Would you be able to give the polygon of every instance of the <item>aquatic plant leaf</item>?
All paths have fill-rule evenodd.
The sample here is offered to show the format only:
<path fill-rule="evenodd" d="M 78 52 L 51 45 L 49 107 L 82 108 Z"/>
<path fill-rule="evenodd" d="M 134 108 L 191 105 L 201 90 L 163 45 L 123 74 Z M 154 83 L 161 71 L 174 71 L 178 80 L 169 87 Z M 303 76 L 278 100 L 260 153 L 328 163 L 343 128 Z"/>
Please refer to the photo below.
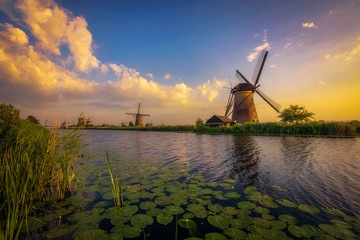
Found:
<path fill-rule="evenodd" d="M 235 184 L 237 181 L 238 180 L 232 179 L 225 179 L 224 182 Z"/>
<path fill-rule="evenodd" d="M 76 225 L 68 226 L 70 225 L 60 225 L 48 231 L 47 235 L 46 235 L 48 239 L 54 238 L 58 238 L 69 234 L 73 232 L 77 227 Z"/>
<path fill-rule="evenodd" d="M 248 227 L 251 223 L 251 217 L 247 218 L 241 219 L 231 219 L 230 222 L 232 228 L 239 228 L 243 229 Z"/>
<path fill-rule="evenodd" d="M 157 217 L 159 215 L 163 213 L 162 209 L 156 208 L 152 208 L 154 209 L 151 209 L 147 211 L 146 210 L 146 214 L 153 217 Z"/>
<path fill-rule="evenodd" d="M 239 212 L 236 208 L 231 206 L 226 206 L 228 207 L 224 207 L 222 210 L 222 214 L 223 213 L 227 215 L 235 215 L 239 213 Z"/>
<path fill-rule="evenodd" d="M 162 206 L 169 205 L 173 202 L 172 201 L 169 197 L 164 195 L 165 196 L 160 196 L 156 198 L 154 202 L 158 205 Z"/>
<path fill-rule="evenodd" d="M 325 232 L 337 238 L 343 239 L 354 238 L 357 236 L 354 233 L 347 229 L 336 227 L 338 226 L 327 224 L 319 224 L 319 228 Z"/>
<path fill-rule="evenodd" d="M 86 193 L 91 192 L 98 192 L 101 188 L 101 186 L 97 185 L 91 185 L 93 186 L 85 187 L 85 192 L 88 192 Z"/>
<path fill-rule="evenodd" d="M 311 214 L 316 214 L 320 212 L 320 211 L 317 207 L 310 205 L 304 205 L 302 204 L 297 207 L 301 210 L 301 211 L 310 213 Z"/>
<path fill-rule="evenodd" d="M 249 215 L 253 212 L 252 211 L 248 209 L 240 209 L 238 210 L 239 214 L 238 212 L 238 218 L 240 218 L 240 216 Z"/>
<path fill-rule="evenodd" d="M 285 232 L 277 230 L 271 229 L 265 231 L 265 239 L 272 240 L 287 240 L 288 238 Z"/>
<path fill-rule="evenodd" d="M 220 194 L 217 194 L 219 195 L 215 195 L 215 198 L 219 200 L 228 200 L 228 197 L 227 199 L 224 195 Z"/>
<path fill-rule="evenodd" d="M 223 230 L 224 230 L 224 229 L 229 227 L 229 221 L 225 218 L 221 216 L 217 215 L 213 216 L 208 216 L 207 219 L 210 224 L 214 226 Z"/>
<path fill-rule="evenodd" d="M 139 209 L 138 206 L 134 205 L 125 205 L 127 206 L 119 207 L 113 207 L 106 210 L 107 213 L 112 213 L 121 216 L 131 216 L 135 214 L 138 210 Z"/>
<path fill-rule="evenodd" d="M 92 229 L 94 230 L 90 230 L 82 233 L 78 235 L 75 239 L 76 240 L 89 240 L 94 239 L 96 236 L 105 235 L 106 233 L 107 232 L 101 229 Z"/>
<path fill-rule="evenodd" d="M 277 185 L 270 184 L 269 186 L 276 189 L 280 191 L 286 191 L 286 189 L 284 189 Z"/>
<path fill-rule="evenodd" d="M 146 202 L 141 202 L 139 206 L 141 208 L 139 209 L 145 210 L 149 210 L 156 207 L 156 204 L 154 202 L 148 201 L 144 201 Z"/>
<path fill-rule="evenodd" d="M 333 215 L 345 216 L 343 215 L 345 215 L 342 211 L 332 207 L 328 206 L 329 207 L 321 207 L 322 210 Z"/>
<path fill-rule="evenodd" d="M 82 196 L 72 196 L 68 198 L 67 197 L 66 201 L 71 203 L 73 205 L 85 205 L 93 201 L 90 199 L 86 199 Z"/>
<path fill-rule="evenodd" d="M 253 209 L 257 206 L 256 205 L 255 203 L 252 203 L 248 201 L 244 201 L 240 202 L 236 205 L 241 209 Z"/>
<path fill-rule="evenodd" d="M 238 198 L 242 196 L 236 192 L 229 192 L 224 195 L 224 196 L 228 198 Z"/>
<path fill-rule="evenodd" d="M 166 225 L 172 222 L 173 218 L 173 215 L 163 214 L 161 214 L 157 216 L 157 221 L 159 224 Z"/>
<path fill-rule="evenodd" d="M 148 225 L 152 225 L 154 220 L 152 217 L 144 214 L 137 214 L 132 217 L 130 223 L 135 227 L 141 228 L 145 228 Z"/>
<path fill-rule="evenodd" d="M 57 214 L 53 213 L 49 214 L 48 214 L 42 217 L 41 216 L 41 220 L 47 222 L 57 219 L 59 216 Z"/>
<path fill-rule="evenodd" d="M 104 217 L 103 215 L 95 214 L 89 214 L 91 215 L 81 217 L 78 222 L 78 224 L 82 225 L 84 224 L 97 223 L 101 221 L 101 220 L 105 218 Z"/>
<path fill-rule="evenodd" d="M 235 187 L 229 183 L 219 183 L 219 186 L 223 187 L 225 189 L 230 190 L 228 189 L 232 189 Z"/>
<path fill-rule="evenodd" d="M 263 240 L 263 236 L 262 238 L 260 235 L 253 233 L 248 233 L 248 238 L 247 236 L 246 240 Z"/>
<path fill-rule="evenodd" d="M 289 225 L 288 227 L 288 231 L 295 236 L 299 238 L 302 238 L 303 237 L 305 233 L 304 229 L 296 225 Z"/>
<path fill-rule="evenodd" d="M 101 201 L 95 204 L 96 207 L 102 207 L 100 208 L 112 206 L 114 203 L 109 201 Z"/>
<path fill-rule="evenodd" d="M 70 205 L 70 203 L 66 201 L 60 201 L 62 202 L 58 202 L 54 205 L 55 207 L 55 208 L 59 209 L 66 206 Z"/>
<path fill-rule="evenodd" d="M 318 227 L 306 224 L 304 225 L 301 226 L 301 227 L 303 230 L 303 235 L 305 238 L 309 238 L 318 236 L 319 235 L 323 235 L 324 233 L 323 231 L 318 228 Z"/>
<path fill-rule="evenodd" d="M 270 210 L 266 208 L 260 207 L 255 207 L 254 211 L 260 214 L 266 214 L 270 213 Z"/>
<path fill-rule="evenodd" d="M 279 218 L 279 220 L 285 222 L 290 225 L 293 225 L 297 223 L 297 219 L 294 217 L 290 215 L 281 215 L 277 218 Z"/>
<path fill-rule="evenodd" d="M 250 232 L 263 237 L 264 236 L 266 235 L 266 230 L 268 230 L 264 228 L 255 224 L 251 225 L 247 228 L 248 232 L 249 230 Z"/>
<path fill-rule="evenodd" d="M 195 237 L 192 237 L 184 239 L 185 240 L 204 240 L 201 238 Z"/>
<path fill-rule="evenodd" d="M 287 226 L 288 225 L 284 222 L 279 220 L 273 220 L 275 221 L 271 221 L 271 228 L 277 230 L 285 229 Z"/>
<path fill-rule="evenodd" d="M 197 229 L 197 225 L 193 220 L 189 219 L 179 219 L 178 222 L 179 225 L 184 228 L 189 229 Z"/>
<path fill-rule="evenodd" d="M 67 215 L 71 213 L 75 210 L 74 206 L 71 206 L 67 208 L 61 208 L 55 211 L 55 214 L 58 216 L 63 216 Z"/>
<path fill-rule="evenodd" d="M 206 234 L 205 235 L 205 240 L 227 240 L 227 238 L 223 235 L 219 233 L 208 233 Z"/>
<path fill-rule="evenodd" d="M 120 234 L 124 236 L 122 237 L 129 238 L 135 238 L 141 235 L 142 229 L 135 227 L 125 226 L 127 227 L 125 227 L 121 230 Z"/>
<path fill-rule="evenodd" d="M 223 208 L 223 206 L 218 203 L 214 204 L 209 204 L 208 207 L 209 210 L 216 213 L 221 212 Z"/>
<path fill-rule="evenodd" d="M 204 188 L 206 189 L 202 189 L 200 193 L 202 195 L 210 195 L 214 193 L 214 191 L 210 189 Z"/>
<path fill-rule="evenodd" d="M 111 234 L 107 234 L 96 236 L 95 235 L 94 240 L 123 240 L 123 236 L 121 234 L 117 233 L 109 233 Z"/>
<path fill-rule="evenodd" d="M 206 218 L 209 214 L 209 212 L 205 210 L 201 211 L 194 212 L 194 215 L 198 218 Z"/>
<path fill-rule="evenodd" d="M 196 216 L 192 213 L 187 213 L 183 214 L 182 218 L 186 219 L 190 219 L 195 217 Z"/>
<path fill-rule="evenodd" d="M 255 192 L 256 192 L 256 187 L 252 186 L 250 186 L 246 187 L 246 189 L 244 191 L 245 194 L 251 194 Z"/>
<path fill-rule="evenodd" d="M 262 214 L 262 218 L 266 220 L 273 220 L 276 218 L 274 216 L 267 214 Z"/>
<path fill-rule="evenodd" d="M 108 200 L 112 200 L 113 198 L 113 193 L 112 192 L 108 192 L 104 194 L 103 195 L 103 199 Z"/>
<path fill-rule="evenodd" d="M 206 211 L 205 207 L 203 205 L 195 204 L 190 204 L 188 205 L 186 210 L 190 212 L 197 213 L 195 212 Z"/>
<path fill-rule="evenodd" d="M 296 208 L 297 206 L 297 204 L 289 200 L 285 199 L 279 199 L 281 200 L 276 200 L 276 202 L 284 206 L 290 207 L 292 208 Z"/>
<path fill-rule="evenodd" d="M 338 220 L 330 220 L 334 225 L 340 228 L 350 229 L 354 227 L 351 225 L 351 224 L 344 221 Z"/>
<path fill-rule="evenodd" d="M 224 232 L 225 234 L 233 239 L 246 239 L 248 234 L 243 231 L 239 229 L 235 228 L 228 228 L 224 230 Z"/>
<path fill-rule="evenodd" d="M 41 228 L 45 226 L 45 224 L 39 219 L 31 217 L 27 217 L 29 218 L 23 220 L 23 223 L 21 228 L 21 232 L 33 231 Z"/>
<path fill-rule="evenodd" d="M 208 185 L 208 186 L 213 187 L 217 187 L 218 185 L 218 183 L 216 182 L 210 182 Z"/>
<path fill-rule="evenodd" d="M 185 212 L 184 209 L 178 206 L 168 205 L 170 206 L 166 206 L 164 210 L 163 208 L 164 213 L 171 215 L 176 215 L 183 214 Z"/>
<path fill-rule="evenodd" d="M 265 229 L 269 228 L 271 225 L 271 221 L 269 221 L 265 219 L 257 217 L 253 217 L 252 219 L 251 217 L 251 222 L 255 225 L 261 227 Z"/>

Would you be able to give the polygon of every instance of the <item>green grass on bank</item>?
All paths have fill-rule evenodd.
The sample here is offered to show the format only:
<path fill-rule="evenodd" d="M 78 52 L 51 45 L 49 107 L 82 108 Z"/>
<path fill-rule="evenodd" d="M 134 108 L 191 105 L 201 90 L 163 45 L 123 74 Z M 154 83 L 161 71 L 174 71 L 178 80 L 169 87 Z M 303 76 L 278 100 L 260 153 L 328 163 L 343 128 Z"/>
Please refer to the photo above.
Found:
<path fill-rule="evenodd" d="M 298 125 L 272 122 L 266 123 L 251 123 L 237 124 L 231 127 L 211 127 L 204 125 L 199 126 L 191 125 L 163 126 L 135 127 L 118 127 L 112 126 L 83 128 L 85 129 L 102 130 L 121 130 L 144 131 L 157 131 L 192 132 L 206 134 L 228 134 L 251 135 L 263 135 L 286 136 L 313 136 L 336 137 L 352 137 L 360 135 L 360 123 L 344 122 L 315 122 L 296 124 Z"/>
<path fill-rule="evenodd" d="M 19 111 L 13 109 L 11 105 L 1 104 L 0 115 L 1 126 L 0 131 L 0 197 L 1 201 L 0 208 L 0 239 L 18 239 L 21 232 L 26 232 L 29 228 L 27 214 L 37 208 L 35 202 L 60 199 L 64 198 L 67 193 L 71 192 L 71 183 L 75 177 L 75 165 L 78 155 L 80 146 L 79 137 L 79 132 L 75 131 L 64 131 L 60 136 L 58 131 L 53 130 L 49 130 L 40 125 L 19 118 Z"/>
<path fill-rule="evenodd" d="M 200 126 L 193 131 L 197 133 L 220 134 L 232 134 L 255 135 L 266 135 L 289 136 L 316 136 L 339 137 L 352 137 L 360 135 L 360 124 L 336 122 L 329 122 L 325 123 L 317 122 L 304 123 L 296 125 L 292 124 L 288 124 L 280 123 L 268 122 L 270 123 L 250 123 L 238 124 L 231 127 L 216 127 Z"/>

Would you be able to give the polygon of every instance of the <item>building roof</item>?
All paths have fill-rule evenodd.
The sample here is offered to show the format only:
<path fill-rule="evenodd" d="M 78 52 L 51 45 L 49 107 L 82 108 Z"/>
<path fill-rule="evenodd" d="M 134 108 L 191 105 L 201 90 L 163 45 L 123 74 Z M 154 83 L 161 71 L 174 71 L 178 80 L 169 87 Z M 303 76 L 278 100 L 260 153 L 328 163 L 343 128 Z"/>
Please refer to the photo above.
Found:
<path fill-rule="evenodd" d="M 206 124 L 217 123 L 232 123 L 233 121 L 227 117 L 219 115 L 214 115 L 208 120 L 207 120 Z"/>

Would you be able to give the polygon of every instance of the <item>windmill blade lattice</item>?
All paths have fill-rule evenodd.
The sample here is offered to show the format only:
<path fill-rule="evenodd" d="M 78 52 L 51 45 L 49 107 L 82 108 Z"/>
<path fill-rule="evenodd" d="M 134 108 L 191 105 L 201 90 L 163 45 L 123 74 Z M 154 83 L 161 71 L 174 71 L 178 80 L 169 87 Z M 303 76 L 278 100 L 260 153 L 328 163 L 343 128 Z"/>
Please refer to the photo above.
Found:
<path fill-rule="evenodd" d="M 261 91 L 258 89 L 256 89 L 256 91 L 260 96 L 261 97 L 272 107 L 275 111 L 280 112 L 281 108 L 281 105 L 276 102 L 266 95 Z"/>
<path fill-rule="evenodd" d="M 255 67 L 251 80 L 255 87 L 258 84 L 263 68 L 269 51 L 263 50 L 260 54 L 256 64 Z"/>

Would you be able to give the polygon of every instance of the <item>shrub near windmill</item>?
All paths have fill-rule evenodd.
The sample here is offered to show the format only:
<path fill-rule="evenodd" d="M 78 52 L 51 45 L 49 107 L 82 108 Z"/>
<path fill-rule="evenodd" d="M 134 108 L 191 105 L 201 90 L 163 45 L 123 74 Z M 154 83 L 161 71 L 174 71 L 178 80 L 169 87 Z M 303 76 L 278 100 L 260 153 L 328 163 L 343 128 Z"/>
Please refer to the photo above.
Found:
<path fill-rule="evenodd" d="M 265 63 L 268 53 L 269 52 L 264 50 L 260 55 L 253 74 L 252 78 L 252 82 L 248 81 L 237 69 L 236 71 L 236 75 L 240 82 L 235 87 L 231 89 L 229 96 L 228 101 L 226 108 L 225 117 L 232 115 L 232 120 L 237 123 L 252 122 L 257 122 L 258 118 L 253 97 L 255 92 L 277 112 L 280 113 L 281 106 L 277 103 L 271 99 L 258 89 L 260 85 L 259 80 Z"/>

